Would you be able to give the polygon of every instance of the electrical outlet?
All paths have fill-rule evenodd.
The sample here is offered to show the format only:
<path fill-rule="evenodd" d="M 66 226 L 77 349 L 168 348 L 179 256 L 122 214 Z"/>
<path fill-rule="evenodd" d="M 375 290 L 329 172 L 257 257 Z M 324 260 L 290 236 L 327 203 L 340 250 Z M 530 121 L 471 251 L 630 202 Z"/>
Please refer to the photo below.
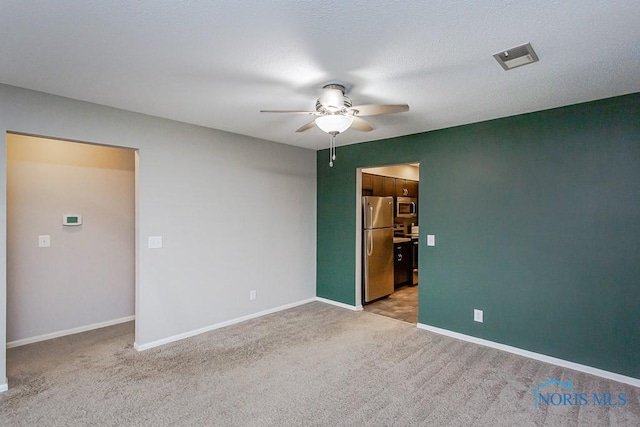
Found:
<path fill-rule="evenodd" d="M 257 295 L 256 294 L 256 290 L 251 290 L 249 296 L 250 300 L 256 300 Z"/>
<path fill-rule="evenodd" d="M 483 310 L 475 309 L 474 310 L 474 321 L 476 322 L 483 323 Z"/>

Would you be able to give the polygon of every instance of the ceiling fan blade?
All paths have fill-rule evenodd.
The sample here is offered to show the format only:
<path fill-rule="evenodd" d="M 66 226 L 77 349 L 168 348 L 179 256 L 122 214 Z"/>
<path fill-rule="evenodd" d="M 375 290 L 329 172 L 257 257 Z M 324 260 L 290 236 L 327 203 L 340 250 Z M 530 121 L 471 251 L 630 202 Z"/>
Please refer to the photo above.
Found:
<path fill-rule="evenodd" d="M 296 132 L 303 132 L 316 126 L 315 121 L 316 120 L 314 120 L 310 122 L 297 129 Z"/>
<path fill-rule="evenodd" d="M 369 104 L 365 105 L 361 105 L 355 106 L 347 109 L 350 110 L 357 111 L 356 116 L 370 116 L 388 114 L 404 112 L 409 111 L 409 106 L 406 104 L 392 105 L 388 105 Z"/>
<path fill-rule="evenodd" d="M 350 127 L 350 129 L 352 129 L 364 132 L 368 132 L 374 129 L 374 128 L 369 122 L 364 119 L 354 116 L 353 121 Z"/>
<path fill-rule="evenodd" d="M 260 110 L 261 113 L 279 113 L 296 114 L 300 114 L 313 115 L 318 113 L 315 111 L 292 110 Z"/>

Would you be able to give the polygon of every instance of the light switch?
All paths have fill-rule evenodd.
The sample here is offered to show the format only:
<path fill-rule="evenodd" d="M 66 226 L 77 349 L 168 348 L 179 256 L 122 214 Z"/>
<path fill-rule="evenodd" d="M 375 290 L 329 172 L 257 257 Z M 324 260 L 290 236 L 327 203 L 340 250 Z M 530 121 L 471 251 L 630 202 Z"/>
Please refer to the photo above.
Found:
<path fill-rule="evenodd" d="M 50 239 L 50 235 L 39 235 L 38 238 L 38 246 L 41 247 L 49 247 L 51 246 Z"/>
<path fill-rule="evenodd" d="M 149 236 L 148 241 L 148 246 L 151 250 L 152 249 L 162 248 L 162 236 Z"/>
<path fill-rule="evenodd" d="M 435 235 L 427 235 L 427 246 L 435 246 Z"/>

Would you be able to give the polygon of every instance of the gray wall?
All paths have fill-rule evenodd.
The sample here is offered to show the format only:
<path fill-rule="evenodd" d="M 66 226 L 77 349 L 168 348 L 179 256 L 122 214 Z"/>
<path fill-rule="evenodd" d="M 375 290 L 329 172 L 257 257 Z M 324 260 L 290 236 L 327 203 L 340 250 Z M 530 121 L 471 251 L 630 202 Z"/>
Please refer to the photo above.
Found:
<path fill-rule="evenodd" d="M 7 134 L 7 339 L 9 343 L 126 317 L 134 315 L 134 252 L 135 152 L 131 150 Z M 84 223 L 79 226 L 62 226 L 62 214 L 82 214 Z M 51 235 L 51 247 L 41 249 L 37 243 L 38 235 Z"/>
<path fill-rule="evenodd" d="M 219 323 L 315 297 L 316 199 L 315 151 L 270 142 L 7 86 L 0 84 L 0 132 L 9 131 L 139 149 L 137 218 L 136 343 L 140 346 Z M 5 337 L 6 301 L 6 281 L 4 275 L 0 279 L 0 379 L 6 376 Z M 5 221 L 6 161 L 2 158 L 0 175 L 0 220 Z M 147 238 L 156 235 L 163 236 L 164 248 L 147 249 Z M 4 228 L 0 234 L 0 262 L 4 270 L 6 234 Z M 258 299 L 250 301 L 248 292 L 254 288 Z M 2 157 L 5 152 L 5 138 L 0 138 Z"/>

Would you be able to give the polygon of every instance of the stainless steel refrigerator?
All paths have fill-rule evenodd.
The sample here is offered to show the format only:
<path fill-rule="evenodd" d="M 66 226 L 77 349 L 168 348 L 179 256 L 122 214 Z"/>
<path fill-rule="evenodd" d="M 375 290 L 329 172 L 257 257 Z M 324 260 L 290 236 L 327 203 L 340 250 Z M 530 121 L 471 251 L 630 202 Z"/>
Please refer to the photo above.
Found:
<path fill-rule="evenodd" d="M 367 303 L 390 294 L 394 292 L 393 235 L 393 197 L 379 197 L 365 196 L 362 198 L 363 214 L 363 289 L 364 297 L 363 302 Z"/>

